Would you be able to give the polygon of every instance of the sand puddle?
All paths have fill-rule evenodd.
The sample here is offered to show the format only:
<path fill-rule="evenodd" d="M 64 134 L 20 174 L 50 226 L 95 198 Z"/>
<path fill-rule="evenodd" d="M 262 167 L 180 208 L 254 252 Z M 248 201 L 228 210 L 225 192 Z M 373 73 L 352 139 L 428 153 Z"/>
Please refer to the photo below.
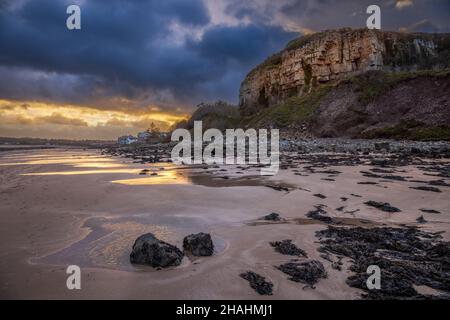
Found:
<path fill-rule="evenodd" d="M 139 215 L 133 218 L 106 218 L 104 217 L 87 219 L 82 227 L 89 229 L 89 233 L 82 239 L 58 251 L 43 257 L 37 258 L 32 260 L 33 263 L 38 263 L 54 265 L 77 265 L 81 267 L 93 267 L 127 271 L 154 271 L 155 269 L 146 266 L 134 265 L 129 262 L 129 254 L 136 238 L 143 234 L 152 233 L 160 240 L 176 245 L 181 249 L 183 236 L 191 233 L 190 231 L 179 228 L 153 224 L 147 222 Z M 215 248 L 215 254 L 221 254 L 227 247 L 226 241 L 218 237 L 213 236 Z M 197 259 L 193 257 L 185 256 L 182 264 L 176 268 L 186 267 Z"/>

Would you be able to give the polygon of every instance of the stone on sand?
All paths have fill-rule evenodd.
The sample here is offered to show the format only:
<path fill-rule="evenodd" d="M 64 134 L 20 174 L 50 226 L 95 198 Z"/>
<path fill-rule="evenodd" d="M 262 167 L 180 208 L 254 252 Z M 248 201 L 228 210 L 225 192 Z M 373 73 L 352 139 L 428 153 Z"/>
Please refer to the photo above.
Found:
<path fill-rule="evenodd" d="M 160 240 L 155 237 L 152 233 L 148 233 L 137 238 L 134 244 L 130 257 L 130 262 L 136 264 L 150 265 L 155 268 L 159 267 L 163 268 L 171 266 L 179 266 L 185 254 L 175 246 Z"/>

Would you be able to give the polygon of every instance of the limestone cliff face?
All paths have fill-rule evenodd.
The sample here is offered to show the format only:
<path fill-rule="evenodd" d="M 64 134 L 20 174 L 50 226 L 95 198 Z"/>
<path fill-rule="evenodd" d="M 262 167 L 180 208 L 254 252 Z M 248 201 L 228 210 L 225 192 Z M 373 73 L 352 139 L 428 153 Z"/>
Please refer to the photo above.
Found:
<path fill-rule="evenodd" d="M 450 38 L 449 34 L 411 34 L 363 29 L 358 30 L 346 29 L 321 32 L 302 37 L 291 42 L 283 51 L 272 56 L 249 73 L 241 85 L 240 92 L 240 111 L 243 116 L 253 115 L 264 109 L 277 104 L 293 96 L 301 96 L 310 92 L 322 84 L 362 73 L 371 70 L 398 71 L 409 71 L 439 67 L 447 67 L 449 60 Z"/>

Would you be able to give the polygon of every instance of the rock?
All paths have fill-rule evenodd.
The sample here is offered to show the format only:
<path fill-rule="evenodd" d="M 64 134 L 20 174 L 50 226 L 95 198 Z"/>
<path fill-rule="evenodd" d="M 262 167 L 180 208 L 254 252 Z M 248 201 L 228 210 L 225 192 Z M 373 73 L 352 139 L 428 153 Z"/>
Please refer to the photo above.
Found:
<path fill-rule="evenodd" d="M 367 201 L 369 202 L 365 202 L 366 205 L 374 207 L 382 211 L 389 212 L 393 212 L 391 213 L 397 212 L 401 212 L 401 210 L 390 205 L 389 203 L 385 203 L 373 201 Z"/>
<path fill-rule="evenodd" d="M 420 187 L 410 187 L 410 189 L 414 189 L 417 190 L 433 192 L 439 193 L 443 192 L 438 188 L 434 187 L 422 186 L 418 186 Z"/>
<path fill-rule="evenodd" d="M 289 188 L 278 185 L 272 185 L 269 184 L 265 186 L 267 187 L 277 191 L 282 191 L 289 192 Z"/>
<path fill-rule="evenodd" d="M 314 196 L 320 198 L 320 199 L 324 199 L 327 198 L 325 195 L 321 194 L 314 194 Z"/>
<path fill-rule="evenodd" d="M 420 285 L 429 287 L 441 292 L 441 296 L 433 297 L 438 299 L 447 299 L 450 292 L 450 243 L 442 240 L 442 236 L 436 233 L 428 233 L 416 228 L 392 228 L 388 227 L 372 228 L 342 228 L 330 227 L 325 230 L 317 231 L 316 235 L 320 240 L 319 252 L 333 254 L 337 256 L 344 256 L 350 259 L 352 275 L 348 277 L 347 284 L 364 291 L 363 297 L 370 299 L 395 300 L 404 299 L 419 299 L 434 298 L 417 292 L 415 287 Z M 379 265 L 382 271 L 381 290 L 371 290 L 367 288 L 367 268 L 372 265 Z"/>
<path fill-rule="evenodd" d="M 388 142 L 376 142 L 374 145 L 375 149 L 379 151 L 379 150 L 383 150 L 388 151 L 390 150 L 390 143 Z"/>
<path fill-rule="evenodd" d="M 423 216 L 421 216 L 415 220 L 418 221 L 416 222 L 423 224 L 423 223 L 427 223 L 427 222 Z"/>
<path fill-rule="evenodd" d="M 328 213 L 322 209 L 324 208 L 321 205 L 317 206 L 316 205 L 316 210 L 309 211 L 306 215 L 309 218 L 316 220 L 321 221 L 325 223 L 329 224 L 333 223 L 333 219 L 331 217 L 327 216 L 324 215 Z"/>
<path fill-rule="evenodd" d="M 158 239 L 151 233 L 148 233 L 137 238 L 134 244 L 130 257 L 130 262 L 136 264 L 142 264 L 149 265 L 155 268 L 160 267 L 164 268 L 171 266 L 176 266 L 180 265 L 184 256 L 183 252 L 176 247 Z"/>
<path fill-rule="evenodd" d="M 323 265 L 321 262 L 314 260 L 310 261 L 304 262 L 301 263 L 297 262 L 290 262 L 279 266 L 276 268 L 290 276 L 289 280 L 296 282 L 300 282 L 308 285 L 312 287 L 322 278 L 327 278 L 327 274 Z"/>
<path fill-rule="evenodd" d="M 210 234 L 202 233 L 192 234 L 185 237 L 183 241 L 183 246 L 184 250 L 189 251 L 192 255 L 197 256 L 209 256 L 213 255 L 214 251 L 214 246 Z"/>
<path fill-rule="evenodd" d="M 389 164 L 389 160 L 385 159 L 373 159 L 371 162 L 372 165 L 383 166 L 385 166 Z"/>
<path fill-rule="evenodd" d="M 249 281 L 250 285 L 255 291 L 261 295 L 272 295 L 272 291 L 273 285 L 272 283 L 265 280 L 265 278 L 251 271 L 247 271 L 246 273 L 241 273 L 240 277 L 248 281 Z"/>
<path fill-rule="evenodd" d="M 276 251 L 284 255 L 307 257 L 307 255 L 305 251 L 299 248 L 291 242 L 293 241 L 291 240 L 282 240 L 284 241 L 276 242 L 271 242 L 270 245 L 275 248 Z"/>
<path fill-rule="evenodd" d="M 404 58 L 401 66 L 407 70 L 414 70 L 413 61 L 419 56 L 424 55 L 423 59 L 434 58 L 438 55 L 438 37 L 425 36 L 407 37 L 402 33 L 370 30 L 354 30 L 345 28 L 338 30 L 331 30 L 304 36 L 290 42 L 284 50 L 273 55 L 249 73 L 241 84 L 239 98 L 241 115 L 246 116 L 255 114 L 265 108 L 271 107 L 295 95 L 299 96 L 307 94 L 316 86 L 325 83 L 369 71 L 385 69 L 395 69 L 399 54 Z M 430 59 L 429 64 L 437 63 Z"/>
<path fill-rule="evenodd" d="M 263 218 L 264 220 L 269 221 L 281 221 L 282 219 L 278 213 L 272 213 L 268 215 L 267 215 L 264 217 Z"/>
<path fill-rule="evenodd" d="M 419 210 L 425 213 L 436 214 L 440 214 L 440 212 L 436 210 L 432 209 L 421 209 Z"/>

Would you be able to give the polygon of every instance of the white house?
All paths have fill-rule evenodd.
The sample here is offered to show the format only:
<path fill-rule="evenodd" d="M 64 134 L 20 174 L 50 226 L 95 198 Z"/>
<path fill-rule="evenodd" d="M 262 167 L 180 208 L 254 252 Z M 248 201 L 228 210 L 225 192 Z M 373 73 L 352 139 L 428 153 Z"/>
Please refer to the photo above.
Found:
<path fill-rule="evenodd" d="M 150 138 L 152 134 L 147 130 L 147 131 L 142 132 L 138 133 L 138 141 L 141 142 L 145 142 Z"/>
<path fill-rule="evenodd" d="M 138 142 L 138 140 L 137 138 L 132 136 L 133 135 L 129 135 L 125 136 L 122 136 L 118 138 L 118 143 L 123 145 L 127 145 L 132 144 Z"/>

